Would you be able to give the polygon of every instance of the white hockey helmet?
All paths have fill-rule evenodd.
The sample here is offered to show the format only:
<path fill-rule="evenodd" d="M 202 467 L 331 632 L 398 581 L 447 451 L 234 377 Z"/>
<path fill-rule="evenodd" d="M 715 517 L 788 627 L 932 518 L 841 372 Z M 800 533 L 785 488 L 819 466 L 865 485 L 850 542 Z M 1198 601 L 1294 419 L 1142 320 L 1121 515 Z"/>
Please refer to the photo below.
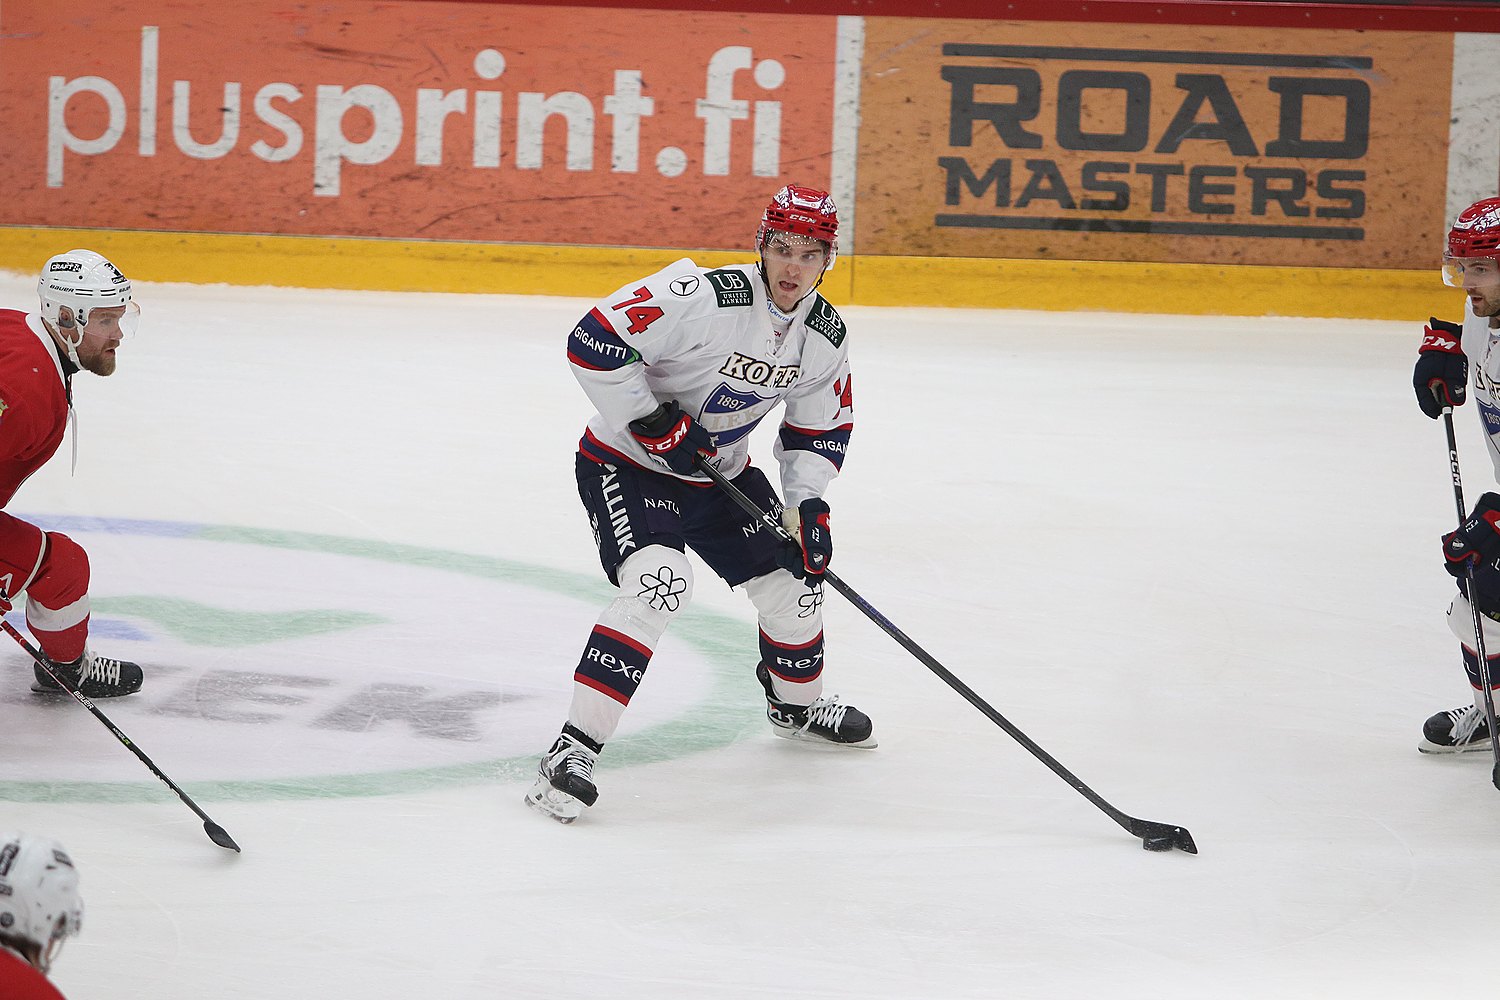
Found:
<path fill-rule="evenodd" d="M 78 891 L 79 876 L 72 861 L 59 843 L 51 839 L 22 833 L 0 834 L 0 938 L 11 938 L 28 951 L 35 949 L 37 966 L 43 973 L 47 972 L 66 938 L 80 932 L 83 906 Z"/>
<path fill-rule="evenodd" d="M 127 306 L 131 303 L 132 287 L 130 282 L 108 259 L 96 252 L 83 249 L 74 249 L 50 258 L 43 267 L 38 284 L 42 316 L 53 328 L 58 328 L 61 307 L 70 308 L 73 322 L 80 328 L 87 327 L 91 309 Z"/>

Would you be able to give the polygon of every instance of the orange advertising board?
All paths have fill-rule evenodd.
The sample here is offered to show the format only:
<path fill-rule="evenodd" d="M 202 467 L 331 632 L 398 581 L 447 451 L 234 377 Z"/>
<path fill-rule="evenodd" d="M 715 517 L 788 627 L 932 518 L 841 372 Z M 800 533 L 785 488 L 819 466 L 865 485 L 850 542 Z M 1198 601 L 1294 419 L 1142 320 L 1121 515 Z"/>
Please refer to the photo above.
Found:
<path fill-rule="evenodd" d="M 0 179 L 6 192 L 0 225 L 724 249 L 747 248 L 759 210 L 782 182 L 830 186 L 836 18 L 486 4 L 357 2 L 285 4 L 254 0 L 218 5 L 114 0 L 68 9 L 27 2 L 0 5 Z"/>
<path fill-rule="evenodd" d="M 859 254 L 1225 263 L 1382 268 L 1428 267 L 1443 230 L 1452 37 L 1442 33 L 1299 31 L 1200 26 L 1055 24 L 871 17 L 867 22 L 862 77 L 857 196 Z"/>

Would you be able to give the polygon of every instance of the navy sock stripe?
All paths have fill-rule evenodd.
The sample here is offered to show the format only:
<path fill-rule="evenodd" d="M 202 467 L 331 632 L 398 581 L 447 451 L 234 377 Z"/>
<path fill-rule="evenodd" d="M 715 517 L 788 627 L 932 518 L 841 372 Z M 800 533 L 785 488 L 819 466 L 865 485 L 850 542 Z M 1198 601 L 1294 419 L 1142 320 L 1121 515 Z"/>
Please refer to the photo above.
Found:
<path fill-rule="evenodd" d="M 1466 671 L 1472 688 L 1476 690 L 1482 690 L 1484 685 L 1479 666 L 1478 655 L 1466 646 L 1461 646 Z M 1491 655 L 1487 657 L 1489 667 L 1490 681 L 1492 690 L 1500 690 L 1500 655 Z"/>
<path fill-rule="evenodd" d="M 807 643 L 795 645 L 780 644 L 772 640 L 762 631 L 760 637 L 761 660 L 772 674 L 790 682 L 803 683 L 813 680 L 820 675 L 823 663 L 823 632 L 819 632 L 815 638 Z"/>
<path fill-rule="evenodd" d="M 591 634 L 575 674 L 575 681 L 597 690 L 623 704 L 627 704 L 637 689 L 651 657 L 651 649 L 613 630 L 597 625 Z"/>

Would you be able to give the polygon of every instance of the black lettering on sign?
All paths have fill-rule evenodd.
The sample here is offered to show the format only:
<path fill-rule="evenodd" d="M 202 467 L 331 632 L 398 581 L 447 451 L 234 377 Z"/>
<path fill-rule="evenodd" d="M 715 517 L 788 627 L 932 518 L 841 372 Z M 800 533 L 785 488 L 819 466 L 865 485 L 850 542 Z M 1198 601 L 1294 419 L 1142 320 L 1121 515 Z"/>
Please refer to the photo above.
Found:
<path fill-rule="evenodd" d="M 1362 241 L 1366 171 L 1359 168 L 1370 147 L 1373 60 L 1363 56 L 946 43 L 940 75 L 948 87 L 948 143 L 953 153 L 936 157 L 946 210 L 934 216 L 934 225 L 950 228 L 1072 231 Z M 1170 68 L 1152 75 L 1142 70 L 1151 64 Z M 996 139 L 1005 150 L 994 156 Z M 1082 159 L 1078 153 L 1108 157 Z"/>

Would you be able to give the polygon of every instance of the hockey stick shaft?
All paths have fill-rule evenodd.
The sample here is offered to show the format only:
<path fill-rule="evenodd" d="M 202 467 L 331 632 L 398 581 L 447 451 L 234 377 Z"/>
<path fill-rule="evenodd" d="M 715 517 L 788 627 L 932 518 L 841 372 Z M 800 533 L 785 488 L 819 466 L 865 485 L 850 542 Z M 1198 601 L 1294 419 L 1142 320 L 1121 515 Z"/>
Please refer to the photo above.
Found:
<path fill-rule="evenodd" d="M 1190 833 L 1182 827 L 1134 818 L 1117 809 L 1048 753 L 913 640 L 833 572 L 825 570 L 822 576 L 823 581 L 846 598 L 873 622 L 997 726 L 1125 830 L 1143 840 L 1154 851 L 1174 847 L 1196 855 L 1197 850 Z M 700 469 L 744 510 L 781 539 L 795 544 L 795 539 L 775 517 L 764 511 L 721 473 L 706 462 L 699 462 Z M 1159 845 L 1163 837 L 1171 839 L 1166 848 Z"/>
<path fill-rule="evenodd" d="M 1485 643 L 1483 623 L 1478 605 L 1474 566 L 1471 561 L 1466 569 L 1468 591 L 1466 596 L 1470 609 L 1476 645 L 1475 649 L 1483 692 L 1482 698 L 1491 744 L 1493 762 L 1492 771 L 1492 784 L 1500 790 L 1500 732 L 1497 732 L 1496 717 L 1490 667 Z M 1445 405 L 1442 410 L 1449 454 L 1450 469 L 1459 526 L 1461 528 L 1467 518 L 1457 446 L 1451 407 Z"/>
<path fill-rule="evenodd" d="M 85 695 L 73 684 L 59 666 L 29 641 L 7 620 L 0 616 L 0 625 L 15 641 L 21 645 L 57 684 L 92 714 L 160 780 L 165 784 L 203 821 L 205 832 L 215 844 L 239 853 L 241 849 L 225 830 L 215 822 L 127 736 Z"/>

